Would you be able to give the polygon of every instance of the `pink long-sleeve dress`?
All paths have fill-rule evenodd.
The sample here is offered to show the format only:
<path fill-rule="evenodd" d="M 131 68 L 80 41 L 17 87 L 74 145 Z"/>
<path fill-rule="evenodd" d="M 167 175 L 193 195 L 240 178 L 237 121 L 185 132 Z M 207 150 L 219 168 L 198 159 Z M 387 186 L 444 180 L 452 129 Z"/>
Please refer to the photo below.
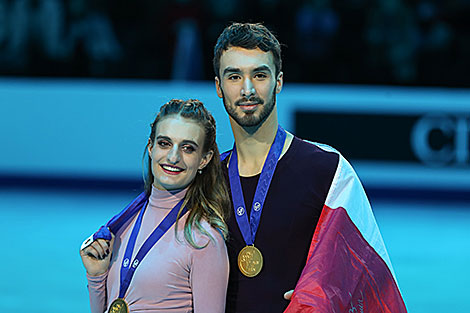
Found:
<path fill-rule="evenodd" d="M 229 268 L 226 246 L 221 234 L 203 220 L 202 226 L 213 238 L 208 238 L 193 227 L 193 235 L 197 245 L 208 245 L 201 249 L 194 248 L 186 240 L 183 233 L 188 212 L 178 222 L 178 229 L 176 235 L 174 224 L 152 248 L 138 266 L 124 297 L 129 306 L 130 312 L 143 312 L 147 313 L 160 312 L 189 312 L 220 313 L 224 311 Z M 91 308 L 92 313 L 102 313 L 107 311 L 111 302 L 119 296 L 120 276 L 121 265 L 130 234 L 137 218 L 137 214 L 116 233 L 111 262 L 108 272 L 98 276 L 87 276 Z M 132 259 L 133 259 L 146 239 L 167 214 L 184 196 L 187 189 L 174 194 L 153 188 L 143 218 L 142 225 L 137 237 Z"/>

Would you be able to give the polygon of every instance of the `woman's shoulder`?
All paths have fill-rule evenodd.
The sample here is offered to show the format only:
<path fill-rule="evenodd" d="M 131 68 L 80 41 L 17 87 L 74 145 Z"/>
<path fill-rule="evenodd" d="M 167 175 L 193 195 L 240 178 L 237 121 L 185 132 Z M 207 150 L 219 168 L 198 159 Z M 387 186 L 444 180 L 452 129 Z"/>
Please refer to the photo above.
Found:
<path fill-rule="evenodd" d="M 205 220 L 201 220 L 200 224 L 202 229 L 195 228 L 192 232 L 194 241 L 200 248 L 195 247 L 190 245 L 191 253 L 190 251 L 191 264 L 198 267 L 200 270 L 200 266 L 206 267 L 209 265 L 213 271 L 217 271 L 217 269 L 228 272 L 228 254 L 225 242 L 221 232 L 215 228 L 211 226 L 209 222 Z"/>
<path fill-rule="evenodd" d="M 202 218 L 199 222 L 195 222 L 190 227 L 192 239 L 197 246 L 213 246 L 211 247 L 225 246 L 225 242 L 221 231 L 218 229 L 210 225 L 210 224 L 206 219 Z M 185 236 L 185 230 L 188 214 L 185 214 L 178 222 L 178 227 L 177 234 L 179 241 L 183 240 L 185 244 L 191 247 L 191 245 Z"/>
<path fill-rule="evenodd" d="M 224 238 L 220 229 L 216 228 L 210 224 L 207 220 L 201 219 L 200 224 L 201 228 L 197 227 L 194 225 L 192 229 L 195 240 L 198 245 L 205 244 L 217 246 L 225 246 Z"/>

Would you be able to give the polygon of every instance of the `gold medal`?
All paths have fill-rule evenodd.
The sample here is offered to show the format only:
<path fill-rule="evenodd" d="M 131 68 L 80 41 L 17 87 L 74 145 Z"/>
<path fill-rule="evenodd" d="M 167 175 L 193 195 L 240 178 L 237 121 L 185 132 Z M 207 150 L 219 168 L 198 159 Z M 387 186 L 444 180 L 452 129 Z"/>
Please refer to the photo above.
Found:
<path fill-rule="evenodd" d="M 261 253 L 259 249 L 254 246 L 247 246 L 243 248 L 240 252 L 238 256 L 238 266 L 242 274 L 248 277 L 254 277 L 260 273 L 263 266 L 263 258 Z"/>
<path fill-rule="evenodd" d="M 108 313 L 129 313 L 129 309 L 127 304 L 125 300 L 121 298 L 116 298 L 111 304 Z"/>

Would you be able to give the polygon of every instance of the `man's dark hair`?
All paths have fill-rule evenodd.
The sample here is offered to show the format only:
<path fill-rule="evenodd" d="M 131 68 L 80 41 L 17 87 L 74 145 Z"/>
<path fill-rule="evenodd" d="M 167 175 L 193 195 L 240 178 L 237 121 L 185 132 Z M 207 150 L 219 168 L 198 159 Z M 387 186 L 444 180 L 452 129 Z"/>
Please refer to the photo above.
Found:
<path fill-rule="evenodd" d="M 280 72 L 282 67 L 281 52 L 281 45 L 274 35 L 263 25 L 259 23 L 234 23 L 227 27 L 226 27 L 219 37 L 214 48 L 214 52 L 213 65 L 216 76 L 219 77 L 220 64 L 220 60 L 222 53 L 232 47 L 239 47 L 247 49 L 254 49 L 258 48 L 265 52 L 272 52 L 274 59 L 276 73 L 276 77 Z"/>

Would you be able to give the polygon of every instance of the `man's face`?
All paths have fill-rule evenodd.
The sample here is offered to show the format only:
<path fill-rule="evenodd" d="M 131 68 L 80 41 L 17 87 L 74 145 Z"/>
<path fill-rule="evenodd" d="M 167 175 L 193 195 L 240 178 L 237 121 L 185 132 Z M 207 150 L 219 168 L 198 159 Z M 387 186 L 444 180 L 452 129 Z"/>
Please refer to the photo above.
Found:
<path fill-rule="evenodd" d="M 231 119 L 235 120 L 240 126 L 245 127 L 260 126 L 266 120 L 273 110 L 276 102 L 276 94 L 279 93 L 282 87 L 282 72 L 276 78 L 273 56 L 271 52 L 265 52 L 258 48 L 254 49 L 246 49 L 239 47 L 230 47 L 227 51 L 223 52 L 220 61 L 219 77 L 216 77 L 216 86 L 219 97 L 223 99 L 225 108 Z"/>

